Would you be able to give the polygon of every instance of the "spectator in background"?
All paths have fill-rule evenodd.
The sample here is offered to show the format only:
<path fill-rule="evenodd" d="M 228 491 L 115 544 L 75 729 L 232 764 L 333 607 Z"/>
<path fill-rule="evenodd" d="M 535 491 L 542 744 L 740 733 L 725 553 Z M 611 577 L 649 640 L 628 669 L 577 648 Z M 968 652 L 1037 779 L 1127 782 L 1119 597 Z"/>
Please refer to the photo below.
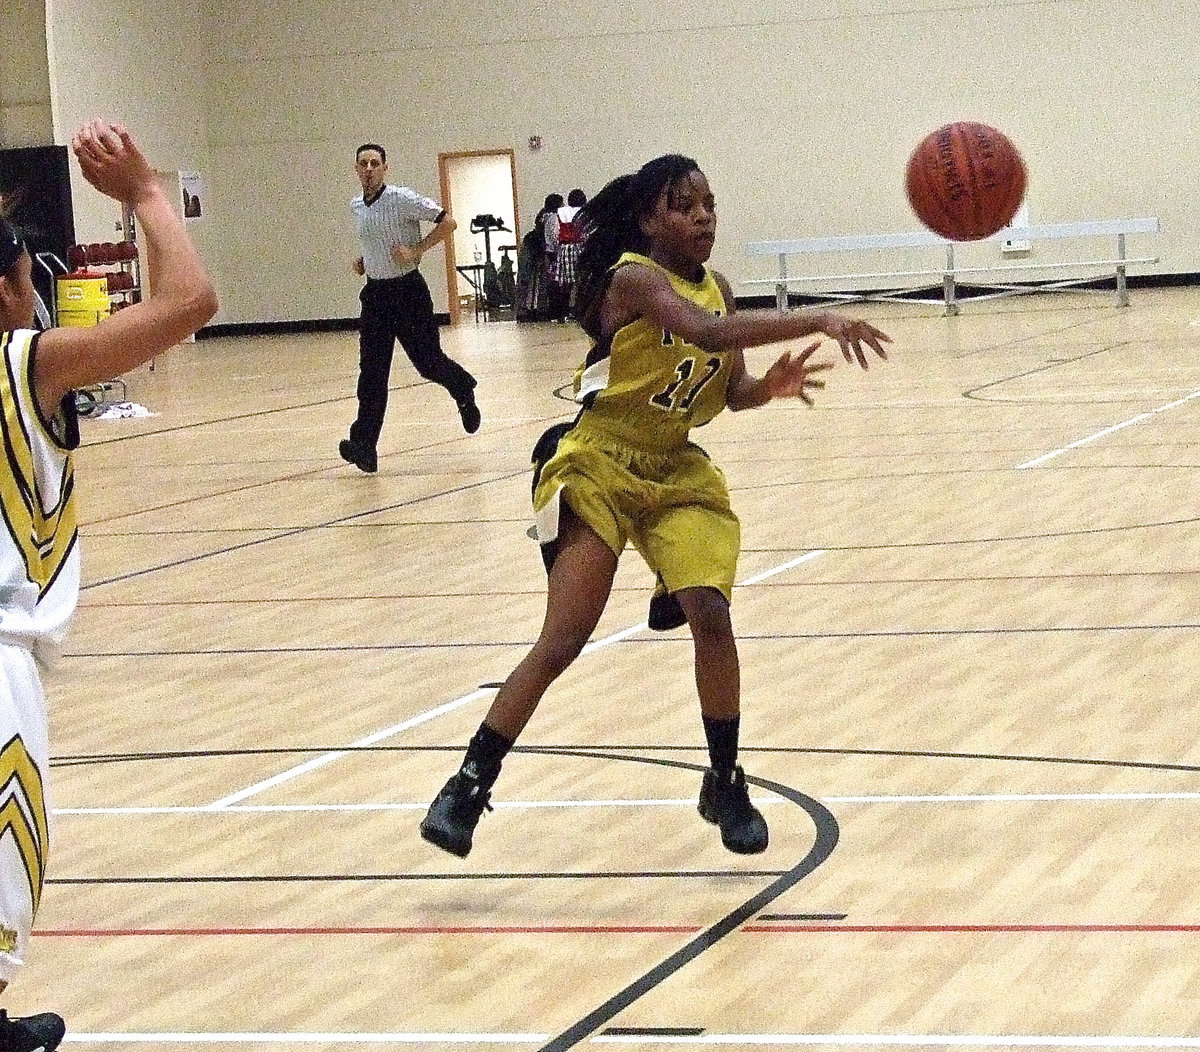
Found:
<path fill-rule="evenodd" d="M 552 284 L 551 305 L 551 317 L 553 321 L 566 322 L 572 314 L 572 297 L 578 259 L 583 246 L 584 236 L 582 224 L 578 222 L 578 212 L 587 202 L 587 195 L 580 189 L 571 189 L 565 203 L 550 216 L 547 222 L 547 243 L 551 246 L 552 260 L 550 266 L 550 275 Z"/>
<path fill-rule="evenodd" d="M 550 273 L 551 258 L 546 239 L 547 218 L 565 203 L 561 194 L 553 193 L 546 196 L 543 207 L 536 216 L 531 230 L 523 237 L 518 257 L 516 308 L 516 320 L 520 322 L 544 321 L 550 317 L 552 284 Z"/>

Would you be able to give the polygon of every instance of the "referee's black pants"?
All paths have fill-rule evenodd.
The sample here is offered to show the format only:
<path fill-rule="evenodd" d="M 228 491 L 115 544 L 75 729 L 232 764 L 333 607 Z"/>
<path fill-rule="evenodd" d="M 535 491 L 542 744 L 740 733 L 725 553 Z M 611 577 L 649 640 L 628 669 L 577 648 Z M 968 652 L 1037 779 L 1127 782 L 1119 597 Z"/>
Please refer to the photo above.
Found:
<path fill-rule="evenodd" d="M 444 387 L 457 403 L 471 398 L 477 380 L 442 350 L 429 287 L 418 270 L 401 277 L 390 279 L 369 279 L 359 295 L 362 305 L 360 325 L 360 369 L 357 389 L 358 415 L 350 430 L 350 440 L 365 449 L 376 450 L 386 411 L 390 371 L 395 341 L 399 342 L 415 368 L 422 377 Z"/>

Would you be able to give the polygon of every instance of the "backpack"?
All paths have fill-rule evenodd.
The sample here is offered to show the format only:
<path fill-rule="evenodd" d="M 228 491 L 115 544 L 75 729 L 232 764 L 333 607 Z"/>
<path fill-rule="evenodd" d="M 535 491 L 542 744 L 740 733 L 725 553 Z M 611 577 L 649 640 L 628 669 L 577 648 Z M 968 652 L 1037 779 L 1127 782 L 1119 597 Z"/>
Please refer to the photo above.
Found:
<path fill-rule="evenodd" d="M 557 241 L 559 245 L 574 245 L 580 243 L 583 239 L 583 231 L 578 209 L 576 208 L 571 220 L 564 220 L 559 214 Z"/>

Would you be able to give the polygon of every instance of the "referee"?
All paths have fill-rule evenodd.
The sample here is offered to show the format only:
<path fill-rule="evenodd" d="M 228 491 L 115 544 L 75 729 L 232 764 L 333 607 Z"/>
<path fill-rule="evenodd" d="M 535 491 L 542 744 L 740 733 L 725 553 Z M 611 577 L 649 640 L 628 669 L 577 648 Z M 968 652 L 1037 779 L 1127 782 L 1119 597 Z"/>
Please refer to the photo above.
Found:
<path fill-rule="evenodd" d="M 395 341 L 399 342 L 422 378 L 442 385 L 455 400 L 465 431 L 476 432 L 482 419 L 474 397 L 475 377 L 442 351 L 430 291 L 418 268 L 423 253 L 450 237 L 458 225 L 445 209 L 409 188 L 386 184 L 386 152 L 383 146 L 368 142 L 356 150 L 356 169 L 363 192 L 350 203 L 363 253 L 355 262 L 354 271 L 368 280 L 361 292 L 360 367 L 357 389 L 358 413 L 347 440 L 339 442 L 340 457 L 367 473 L 377 471 L 377 446 L 387 405 L 389 376 Z M 422 239 L 420 222 L 434 223 L 433 229 Z"/>

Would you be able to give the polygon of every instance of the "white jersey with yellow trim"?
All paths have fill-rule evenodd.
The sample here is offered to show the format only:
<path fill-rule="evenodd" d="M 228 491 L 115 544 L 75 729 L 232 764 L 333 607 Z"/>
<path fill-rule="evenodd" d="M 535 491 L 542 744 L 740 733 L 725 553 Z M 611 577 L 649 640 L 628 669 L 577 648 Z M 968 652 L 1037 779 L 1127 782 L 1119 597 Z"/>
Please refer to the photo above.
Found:
<path fill-rule="evenodd" d="M 80 574 L 72 450 L 78 445 L 77 423 L 67 398 L 52 420 L 43 419 L 37 408 L 32 377 L 38 334 L 30 329 L 0 333 L 3 370 L 0 374 L 0 426 L 2 430 L 4 463 L 0 482 L 0 642 L 28 648 L 43 666 L 56 660 L 77 604 Z"/>

